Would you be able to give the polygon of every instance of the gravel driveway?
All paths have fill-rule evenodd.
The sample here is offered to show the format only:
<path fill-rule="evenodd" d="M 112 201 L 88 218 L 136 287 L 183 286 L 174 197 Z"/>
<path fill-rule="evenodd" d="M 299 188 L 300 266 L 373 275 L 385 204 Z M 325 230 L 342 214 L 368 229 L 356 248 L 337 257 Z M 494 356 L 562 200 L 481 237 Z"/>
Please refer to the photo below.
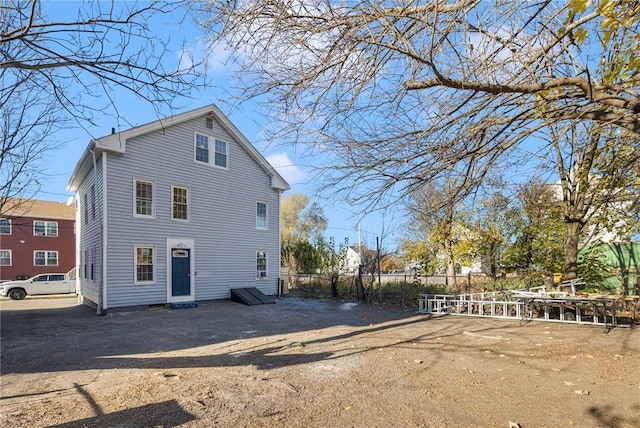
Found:
<path fill-rule="evenodd" d="M 197 308 L 171 310 L 163 308 L 98 316 L 89 308 L 76 305 L 75 297 L 0 301 L 2 339 L 0 425 L 7 427 L 207 427 L 211 426 L 506 427 L 517 424 L 522 427 L 640 427 L 640 331 L 637 327 L 612 329 L 607 335 L 598 327 L 536 322 L 523 325 L 513 321 L 416 314 L 414 309 L 339 302 L 285 298 L 275 304 L 250 307 L 228 301 L 201 303 Z"/>

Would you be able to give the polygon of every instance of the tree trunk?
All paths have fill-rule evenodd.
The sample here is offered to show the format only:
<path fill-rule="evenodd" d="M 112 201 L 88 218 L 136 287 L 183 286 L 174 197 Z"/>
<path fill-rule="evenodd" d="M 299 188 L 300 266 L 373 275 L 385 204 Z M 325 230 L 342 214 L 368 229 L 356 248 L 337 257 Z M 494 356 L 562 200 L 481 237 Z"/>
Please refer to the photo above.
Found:
<path fill-rule="evenodd" d="M 578 276 L 577 270 L 578 248 L 579 237 L 582 229 L 580 222 L 575 221 L 566 223 L 566 238 L 564 246 L 565 254 L 565 262 L 563 280 L 569 280 L 576 279 Z"/>
<path fill-rule="evenodd" d="M 360 265 L 358 269 L 358 274 L 355 280 L 356 284 L 356 289 L 358 301 L 366 301 L 365 296 L 362 279 L 362 265 Z"/>
<path fill-rule="evenodd" d="M 338 297 L 337 285 L 339 277 L 339 273 L 333 273 L 331 276 L 331 297 L 335 299 L 336 298 Z"/>
<path fill-rule="evenodd" d="M 446 268 L 446 276 L 447 284 L 450 288 L 454 288 L 456 285 L 456 278 L 455 261 L 453 253 L 453 248 L 452 243 L 450 239 L 445 239 L 444 249 L 445 249 L 447 267 Z"/>

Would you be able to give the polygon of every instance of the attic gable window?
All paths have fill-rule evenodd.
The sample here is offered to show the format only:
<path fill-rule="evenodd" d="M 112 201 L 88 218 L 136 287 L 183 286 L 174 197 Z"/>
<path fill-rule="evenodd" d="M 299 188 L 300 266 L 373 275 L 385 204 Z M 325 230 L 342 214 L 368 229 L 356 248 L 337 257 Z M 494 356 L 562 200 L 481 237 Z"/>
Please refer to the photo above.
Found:
<path fill-rule="evenodd" d="M 207 164 L 209 163 L 209 152 L 210 148 L 209 143 L 209 137 L 205 135 L 196 133 L 195 138 L 195 161 Z"/>
<path fill-rule="evenodd" d="M 219 140 L 215 140 L 215 165 L 220 167 L 227 168 L 227 143 Z"/>
<path fill-rule="evenodd" d="M 227 169 L 228 165 L 228 143 L 224 141 L 216 139 L 214 137 L 196 132 L 195 134 L 194 151 L 194 159 L 196 163 L 200 163 Z"/>
<path fill-rule="evenodd" d="M 205 119 L 205 125 L 207 129 L 213 129 L 214 127 L 214 120 L 212 116 L 207 116 Z"/>

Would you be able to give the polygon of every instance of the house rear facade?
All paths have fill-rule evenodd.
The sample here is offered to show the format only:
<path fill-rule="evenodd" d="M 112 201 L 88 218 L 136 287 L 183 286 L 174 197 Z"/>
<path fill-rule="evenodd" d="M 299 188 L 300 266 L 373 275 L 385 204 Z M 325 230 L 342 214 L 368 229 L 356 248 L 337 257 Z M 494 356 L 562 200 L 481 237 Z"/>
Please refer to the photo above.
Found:
<path fill-rule="evenodd" d="M 49 272 L 62 273 L 70 271 L 75 265 L 75 211 L 74 206 L 58 202 L 12 198 L 8 198 L 0 214 L 0 280 L 11 280 L 22 279 Z"/>
<path fill-rule="evenodd" d="M 97 308 L 100 313 L 112 308 L 188 302 L 229 298 L 231 288 L 254 286 L 267 295 L 277 295 L 280 275 L 279 211 L 281 193 L 289 188 L 288 184 L 216 106 L 212 105 L 91 141 L 78 163 L 69 182 L 68 190 L 77 193 L 77 229 L 78 281 L 82 301 Z"/>

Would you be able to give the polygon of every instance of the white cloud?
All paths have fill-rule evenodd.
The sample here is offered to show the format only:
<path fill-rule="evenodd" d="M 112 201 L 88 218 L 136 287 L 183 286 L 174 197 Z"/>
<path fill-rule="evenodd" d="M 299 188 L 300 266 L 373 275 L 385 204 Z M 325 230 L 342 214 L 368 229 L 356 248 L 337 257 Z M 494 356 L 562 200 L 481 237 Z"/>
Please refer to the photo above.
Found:
<path fill-rule="evenodd" d="M 223 73 L 228 66 L 228 61 L 231 55 L 231 51 L 222 46 L 218 45 L 212 47 L 204 41 L 200 40 L 193 45 L 185 48 L 178 53 L 181 69 L 186 69 L 190 68 L 197 63 L 201 63 L 204 68 L 204 73 Z"/>
<path fill-rule="evenodd" d="M 291 186 L 304 183 L 307 177 L 307 173 L 302 169 L 291 161 L 287 153 L 283 152 L 284 153 L 278 153 L 266 156 L 266 159 Z"/>

